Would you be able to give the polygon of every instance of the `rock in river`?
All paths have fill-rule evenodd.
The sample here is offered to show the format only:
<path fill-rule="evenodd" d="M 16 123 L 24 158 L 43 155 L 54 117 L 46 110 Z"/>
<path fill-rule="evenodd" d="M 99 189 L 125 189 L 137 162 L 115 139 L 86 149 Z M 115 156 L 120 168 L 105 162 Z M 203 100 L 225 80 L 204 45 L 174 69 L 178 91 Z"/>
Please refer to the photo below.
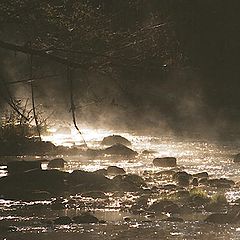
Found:
<path fill-rule="evenodd" d="M 176 158 L 174 157 L 164 157 L 162 158 L 155 158 L 153 161 L 154 166 L 161 167 L 175 167 L 176 165 Z"/>
<path fill-rule="evenodd" d="M 75 170 L 70 174 L 68 175 L 67 180 L 68 185 L 72 188 L 74 193 L 85 191 L 98 190 L 103 190 L 107 187 L 111 180 L 102 175 L 98 174 L 94 172 L 89 172 L 81 170 Z"/>
<path fill-rule="evenodd" d="M 49 192 L 52 196 L 53 195 L 61 193 L 65 191 L 65 184 L 64 180 L 67 173 L 62 172 L 57 170 L 47 170 L 35 169 L 20 173 L 12 174 L 5 177 L 0 178 L 0 193 L 4 198 L 15 199 L 25 199 L 27 194 L 34 192 L 43 191 Z"/>
<path fill-rule="evenodd" d="M 104 138 L 101 143 L 103 145 L 110 145 L 108 146 L 112 145 L 117 144 L 122 144 L 127 146 L 131 146 L 131 142 L 125 138 L 119 135 L 112 135 L 110 136 L 104 137 Z"/>
<path fill-rule="evenodd" d="M 124 169 L 116 166 L 109 166 L 107 169 L 107 174 L 110 175 L 121 175 L 126 173 Z"/>
<path fill-rule="evenodd" d="M 235 215 L 228 213 L 212 213 L 214 214 L 210 214 L 205 220 L 205 222 L 221 224 L 231 223 L 235 223 L 239 222 L 240 218 L 239 217 L 239 213 L 236 215 Z"/>
<path fill-rule="evenodd" d="M 41 162 L 39 161 L 11 161 L 7 163 L 7 169 L 10 174 L 13 173 L 18 173 L 34 169 L 41 169 Z"/>
<path fill-rule="evenodd" d="M 81 215 L 73 217 L 73 222 L 77 224 L 83 224 L 94 223 L 98 223 L 99 221 L 100 220 L 91 214 L 87 212 L 83 213 Z"/>
<path fill-rule="evenodd" d="M 109 147 L 104 150 L 103 151 L 104 154 L 111 155 L 115 155 L 127 157 L 135 157 L 137 154 L 137 152 L 136 152 L 122 144 L 115 144 L 110 147 Z"/>
<path fill-rule="evenodd" d="M 239 153 L 235 155 L 233 161 L 236 163 L 240 163 L 240 153 Z"/>
<path fill-rule="evenodd" d="M 66 216 L 61 216 L 63 217 L 59 217 L 54 220 L 54 223 L 58 225 L 67 225 L 72 223 L 72 221 L 70 217 Z"/>
<path fill-rule="evenodd" d="M 63 158 L 57 158 L 50 160 L 47 166 L 49 168 L 64 168 L 64 166 L 66 162 Z"/>

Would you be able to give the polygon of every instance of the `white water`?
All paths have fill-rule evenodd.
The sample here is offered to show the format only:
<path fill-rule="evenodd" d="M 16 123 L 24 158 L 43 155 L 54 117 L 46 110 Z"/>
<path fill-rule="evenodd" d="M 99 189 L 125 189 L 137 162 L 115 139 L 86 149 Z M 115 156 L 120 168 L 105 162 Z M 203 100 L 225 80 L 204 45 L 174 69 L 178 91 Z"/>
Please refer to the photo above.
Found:
<path fill-rule="evenodd" d="M 28 226 L 29 221 L 33 222 L 39 218 L 39 216 L 24 216 L 24 212 L 21 214 L 15 213 L 13 209 L 25 204 L 6 201 L 1 201 L 0 204 L 2 215 L 1 221 L 7 218 L 15 217 L 17 222 L 24 222 L 23 226 L 19 225 L 18 230 L 6 235 L 8 239 L 32 239 L 119 239 L 206 239 L 240 239 L 240 229 L 238 225 L 213 225 L 204 223 L 201 221 L 186 221 L 183 223 L 168 223 L 157 220 L 150 222 L 144 222 L 136 216 L 134 221 L 129 223 L 124 223 L 123 218 L 128 213 L 110 210 L 108 208 L 103 209 L 95 214 L 108 221 L 105 225 L 75 225 L 50 228 L 32 224 Z M 220 143 L 194 139 L 183 139 L 170 136 L 161 137 L 143 136 L 121 132 L 113 132 L 128 138 L 132 143 L 132 149 L 140 153 L 136 159 L 88 159 L 80 159 L 79 156 L 63 156 L 67 161 L 66 171 L 71 171 L 77 169 L 81 169 L 89 171 L 105 168 L 110 165 L 115 165 L 123 168 L 130 173 L 135 172 L 141 176 L 145 170 L 154 171 L 159 171 L 164 169 L 153 167 L 152 160 L 156 157 L 172 156 L 177 158 L 178 167 L 190 173 L 195 173 L 203 171 L 207 171 L 211 177 L 217 178 L 222 177 L 231 179 L 236 182 L 240 181 L 240 165 L 233 163 L 233 155 L 239 152 L 239 144 L 230 142 Z M 67 134 L 59 133 L 52 136 L 45 136 L 43 140 L 50 140 L 57 144 L 61 144 L 69 146 L 82 144 L 82 139 L 76 132 L 72 131 Z M 100 142 L 103 137 L 113 133 L 112 131 L 101 130 L 83 129 L 83 135 L 90 147 L 97 148 L 101 147 Z M 229 201 L 232 201 L 240 198 L 240 191 L 238 187 L 234 187 L 223 191 Z M 154 154 L 146 155 L 140 154 L 144 150 L 153 150 Z M 65 212 L 55 212 L 54 216 L 67 214 Z M 45 216 L 43 212 L 39 213 L 41 217 Z M 6 214 L 6 209 L 9 209 L 9 214 Z M 40 233 L 38 238 L 34 233 Z M 153 180 L 153 185 L 158 183 Z M 113 204 L 117 205 L 116 200 Z"/>

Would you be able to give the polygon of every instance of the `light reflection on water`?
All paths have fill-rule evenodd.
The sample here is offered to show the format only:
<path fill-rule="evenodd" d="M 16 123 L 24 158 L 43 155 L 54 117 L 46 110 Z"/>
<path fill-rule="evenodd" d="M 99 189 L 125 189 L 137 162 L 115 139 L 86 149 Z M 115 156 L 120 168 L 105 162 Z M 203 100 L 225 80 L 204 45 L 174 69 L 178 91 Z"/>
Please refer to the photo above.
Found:
<path fill-rule="evenodd" d="M 228 143 L 216 143 L 198 140 L 174 138 L 170 136 L 166 137 L 137 136 L 133 134 L 125 133 L 117 133 L 127 138 L 133 143 L 131 148 L 140 153 L 136 159 L 128 159 L 124 158 L 116 159 L 88 159 L 77 156 L 64 156 L 67 161 L 66 171 L 72 171 L 76 169 L 81 169 L 89 171 L 94 171 L 112 165 L 123 167 L 127 173 L 135 173 L 142 175 L 144 171 L 157 172 L 167 168 L 157 168 L 153 166 L 152 161 L 155 157 L 173 156 L 177 158 L 178 166 L 190 173 L 194 173 L 203 171 L 207 171 L 211 177 L 217 178 L 224 177 L 229 178 L 235 181 L 240 181 L 240 170 L 239 165 L 232 163 L 232 155 L 238 153 L 238 144 Z M 105 209 L 95 209 L 95 215 L 105 220 L 109 220 L 107 224 L 81 225 L 72 224 L 67 226 L 46 227 L 32 224 L 25 226 L 18 226 L 16 231 L 19 235 L 23 234 L 23 239 L 48 239 L 55 240 L 64 235 L 64 239 L 145 239 L 205 239 L 240 239 L 240 231 L 237 225 L 216 225 L 206 224 L 200 221 L 196 221 L 181 223 L 168 223 L 159 221 L 145 222 L 146 219 L 135 216 L 131 216 L 134 221 L 129 223 L 124 223 L 123 218 L 130 214 L 114 210 L 118 205 L 118 201 L 124 200 L 115 198 L 115 202 L 110 202 Z M 58 144 L 63 144 L 69 146 L 82 144 L 81 138 L 72 130 L 71 134 L 61 134 L 53 136 L 45 136 L 43 140 L 50 140 Z M 100 130 L 96 131 L 88 129 L 84 129 L 83 133 L 88 143 L 89 147 L 97 148 L 101 147 L 100 142 L 104 136 L 112 134 L 112 131 Z M 24 204 L 23 203 L 0 200 L 0 211 L 3 212 L 7 209 L 14 209 Z M 240 192 L 239 188 L 234 188 L 223 191 L 229 201 L 240 199 Z M 2 215 L 0 221 L 15 218 L 19 221 L 24 220 L 17 213 L 11 212 L 11 216 Z M 76 214 L 76 208 L 72 214 L 70 208 L 64 212 L 56 212 L 56 215 Z M 140 154 L 144 150 L 151 150 L 154 152 L 149 155 Z M 6 168 L 0 168 L 0 175 L 3 176 L 6 172 Z M 42 215 L 34 217 L 39 220 L 47 213 L 42 210 Z M 41 233 L 38 238 L 33 233 Z M 26 221 L 32 218 L 25 218 Z M 11 236 L 15 236 L 13 231 Z M 112 196 L 108 196 L 110 200 Z"/>

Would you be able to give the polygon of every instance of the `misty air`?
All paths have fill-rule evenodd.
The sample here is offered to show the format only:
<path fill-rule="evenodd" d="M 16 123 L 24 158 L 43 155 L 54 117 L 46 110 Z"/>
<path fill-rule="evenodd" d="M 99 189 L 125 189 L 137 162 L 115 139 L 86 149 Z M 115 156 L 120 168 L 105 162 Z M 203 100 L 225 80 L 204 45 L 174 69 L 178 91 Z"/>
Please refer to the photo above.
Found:
<path fill-rule="evenodd" d="M 0 54 L 1 58 L 0 75 L 0 237 L 7 240 L 22 239 L 26 240 L 89 239 L 97 240 L 168 239 L 204 240 L 209 239 L 240 240 L 240 108 L 239 93 L 240 85 L 239 54 L 240 50 L 239 39 L 239 15 L 240 5 L 238 1 L 176 0 L 38 0 L 1 0 L 0 5 Z"/>

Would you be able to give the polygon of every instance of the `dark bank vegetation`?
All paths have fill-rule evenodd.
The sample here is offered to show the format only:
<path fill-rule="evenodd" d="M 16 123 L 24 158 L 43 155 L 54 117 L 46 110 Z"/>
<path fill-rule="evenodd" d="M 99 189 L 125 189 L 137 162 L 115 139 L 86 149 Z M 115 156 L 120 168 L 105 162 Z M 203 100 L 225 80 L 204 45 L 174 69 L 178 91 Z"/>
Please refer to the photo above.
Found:
<path fill-rule="evenodd" d="M 33 91 L 34 97 L 39 96 L 37 102 L 41 102 L 45 106 L 45 110 L 54 105 L 62 106 L 62 94 L 66 95 L 66 88 L 69 97 L 65 96 L 64 101 L 69 106 L 64 111 L 71 109 L 74 125 L 77 126 L 77 119 L 89 121 L 96 118 L 100 121 L 108 113 L 113 115 L 113 122 L 118 119 L 130 128 L 140 125 L 168 127 L 178 132 L 191 127 L 195 130 L 206 129 L 206 125 L 213 125 L 213 132 L 219 130 L 219 136 L 226 135 L 230 120 L 232 128 L 236 128 L 236 121 L 239 117 L 238 112 L 237 88 L 239 72 L 237 68 L 238 64 L 237 50 L 238 46 L 237 35 L 238 14 L 236 1 L 230 3 L 213 1 L 198 1 L 190 2 L 185 0 L 171 1 L 143 1 L 139 0 L 113 1 L 102 0 L 96 1 L 87 0 L 77 1 L 72 0 L 64 1 L 37 1 L 19 0 L 13 1 L 3 0 L 0 6 L 0 40 L 1 54 L 4 60 L 1 72 L 1 81 L 7 82 L 7 86 L 13 97 L 22 98 L 17 93 L 20 85 L 29 85 Z M 137 124 L 133 124 L 126 119 L 137 119 Z M 9 95 L 0 102 L 9 101 Z M 154 119 L 161 119 L 161 125 Z M 58 113 L 56 117 L 62 116 Z"/>

